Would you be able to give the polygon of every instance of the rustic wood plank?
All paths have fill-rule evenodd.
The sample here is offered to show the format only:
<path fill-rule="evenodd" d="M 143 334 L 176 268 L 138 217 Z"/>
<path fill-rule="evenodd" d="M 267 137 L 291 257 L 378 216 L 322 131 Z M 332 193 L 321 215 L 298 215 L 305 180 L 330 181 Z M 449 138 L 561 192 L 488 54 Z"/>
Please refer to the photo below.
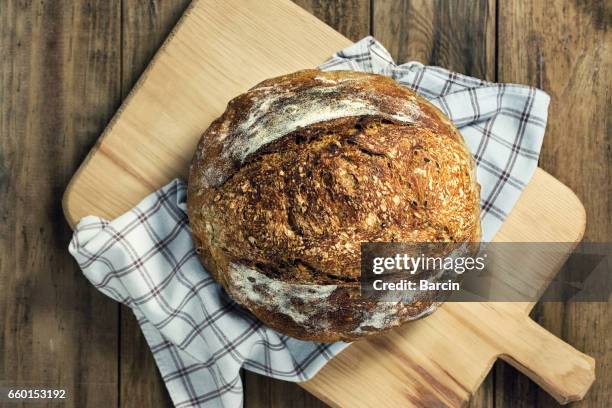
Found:
<path fill-rule="evenodd" d="M 122 67 L 123 77 L 122 92 L 125 97 L 168 35 L 191 2 L 190 0 L 174 0 L 170 1 L 148 0 L 122 0 Z"/>
<path fill-rule="evenodd" d="M 155 53 L 159 48 L 189 4 L 190 0 L 161 1 L 151 0 L 122 0 L 122 97 L 125 98 Z M 122 306 L 120 318 L 121 322 L 120 355 L 119 369 L 121 381 L 119 395 L 121 407 L 153 407 L 172 406 L 171 401 L 146 341 L 134 316 L 128 308 Z"/>
<path fill-rule="evenodd" d="M 489 80 L 495 80 L 495 16 L 496 4 L 494 0 L 479 0 L 475 2 L 468 0 L 453 1 L 443 0 L 375 0 L 373 6 L 373 21 L 372 28 L 373 34 L 390 52 L 398 64 L 411 60 L 417 60 L 427 64 L 437 65 L 473 76 Z M 470 407 L 490 407 L 494 400 L 494 374 L 490 373 L 478 391 L 470 400 Z"/>
<path fill-rule="evenodd" d="M 458 0 L 454 1 L 442 0 L 375 0 L 373 7 L 373 21 L 372 28 L 373 34 L 391 53 L 399 64 L 409 60 L 418 60 L 423 63 L 436 65 L 484 79 L 493 80 L 495 72 L 495 0 Z"/>
<path fill-rule="evenodd" d="M 117 404 L 118 305 L 90 286 L 67 251 L 71 232 L 63 217 L 60 200 L 67 183 L 116 109 L 120 98 L 120 12 L 119 3 L 93 0 L 88 2 L 56 1 L 50 2 L 5 0 L 0 3 L 0 116 L 0 300 L 0 384 L 45 388 L 65 388 L 69 392 L 65 407 L 101 406 L 111 407 Z"/>
<path fill-rule="evenodd" d="M 564 0 L 553 2 L 534 0 L 527 2 L 499 2 L 499 76 L 502 81 L 528 83 L 546 90 L 552 96 L 547 133 L 543 148 L 540 165 L 574 190 L 584 203 L 587 214 L 586 241 L 610 242 L 612 238 L 612 174 L 611 137 L 608 121 L 610 117 L 610 76 L 612 35 L 609 29 L 611 18 L 609 2 L 595 0 L 579 2 Z M 535 318 L 551 331 L 596 359 L 598 378 L 584 401 L 575 405 L 583 407 L 612 406 L 612 340 L 610 336 L 612 317 L 608 303 L 544 303 L 535 310 Z M 496 406 L 549 406 L 554 404 L 548 395 L 506 366 L 499 366 L 497 380 Z"/>
<path fill-rule="evenodd" d="M 351 40 L 356 41 L 370 34 L 370 20 L 371 0 L 345 0 L 341 1 L 333 0 L 291 0 Z"/>
<path fill-rule="evenodd" d="M 303 408 L 321 408 L 329 406 L 299 386 L 295 383 L 273 379 L 250 373 L 245 371 L 245 385 L 244 404 L 245 408 L 259 407 L 262 408 L 284 408 L 289 406 Z"/>

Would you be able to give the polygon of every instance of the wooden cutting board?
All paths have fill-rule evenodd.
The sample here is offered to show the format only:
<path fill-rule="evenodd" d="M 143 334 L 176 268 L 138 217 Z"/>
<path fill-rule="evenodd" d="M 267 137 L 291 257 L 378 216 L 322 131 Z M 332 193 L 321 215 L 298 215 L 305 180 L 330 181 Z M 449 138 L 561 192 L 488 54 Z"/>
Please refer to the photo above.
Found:
<path fill-rule="evenodd" d="M 348 40 L 288 0 L 228 0 L 224 1 L 200 0 L 192 4 L 121 107 L 70 183 L 63 200 L 65 214 L 72 227 L 81 217 L 92 214 L 111 219 L 126 211 L 147 195 L 176 177 L 184 177 L 197 139 L 212 120 L 222 113 L 228 100 L 264 79 L 297 70 L 317 66 L 334 52 L 351 44 Z M 447 303 L 431 316 L 377 337 L 355 343 L 333 360 L 313 379 L 300 385 L 332 406 L 463 406 L 479 386 L 498 357 L 504 359 L 534 380 L 561 402 L 581 399 L 594 380 L 594 360 L 574 349 L 539 326 L 527 316 L 534 303 Z M 539 168 L 495 239 L 502 242 L 579 242 L 585 227 L 585 212 L 580 202 L 570 190 Z M 523 279 L 538 276 L 536 291 L 540 293 L 567 257 L 563 255 L 549 255 L 520 269 Z"/>

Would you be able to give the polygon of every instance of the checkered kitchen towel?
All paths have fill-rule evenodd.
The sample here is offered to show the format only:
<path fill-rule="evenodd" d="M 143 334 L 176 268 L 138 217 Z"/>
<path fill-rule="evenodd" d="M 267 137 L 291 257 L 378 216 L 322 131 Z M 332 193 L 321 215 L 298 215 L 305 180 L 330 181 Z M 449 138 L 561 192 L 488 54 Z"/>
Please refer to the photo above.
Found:
<path fill-rule="evenodd" d="M 93 216 L 85 217 L 77 226 L 70 249 L 86 276 L 100 291 L 130 307 L 138 319 L 172 399 L 177 407 L 210 406 L 236 407 L 242 405 L 242 387 L 239 371 L 241 367 L 260 374 L 291 381 L 302 381 L 311 377 L 336 354 L 346 347 L 346 343 L 324 344 L 300 341 L 280 334 L 264 326 L 251 315 L 233 302 L 212 279 L 197 260 L 192 243 L 185 209 L 186 189 L 182 181 L 175 180 L 145 199 L 128 213 L 111 222 Z M 397 66 L 383 46 L 369 37 L 339 52 L 320 68 L 327 70 L 347 69 L 370 72 L 391 76 L 401 84 L 416 90 L 445 112 L 460 129 L 477 161 L 477 175 L 482 187 L 482 224 L 484 241 L 492 238 L 513 206 L 535 170 L 546 124 L 549 97 L 541 91 L 525 86 L 489 83 L 439 68 L 412 62 Z"/>

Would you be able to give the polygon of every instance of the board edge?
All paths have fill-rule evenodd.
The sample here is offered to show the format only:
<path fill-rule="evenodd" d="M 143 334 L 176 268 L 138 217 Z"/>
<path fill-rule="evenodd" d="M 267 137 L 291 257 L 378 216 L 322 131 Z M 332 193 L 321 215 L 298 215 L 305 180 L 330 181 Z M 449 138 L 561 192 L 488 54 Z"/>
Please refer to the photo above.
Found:
<path fill-rule="evenodd" d="M 101 149 L 102 144 L 107 136 L 112 130 L 114 126 L 124 112 L 125 108 L 131 101 L 136 93 L 142 86 L 148 77 L 150 72 L 165 49 L 175 36 L 177 32 L 201 0 L 192 0 L 153 56 L 146 66 L 136 82 L 113 115 L 93 146 L 80 164 L 68 183 L 61 198 L 61 205 L 64 216 L 73 231 L 80 220 L 75 214 L 72 204 L 78 186 L 84 173 L 87 169 L 88 164 L 95 155 L 103 153 Z"/>

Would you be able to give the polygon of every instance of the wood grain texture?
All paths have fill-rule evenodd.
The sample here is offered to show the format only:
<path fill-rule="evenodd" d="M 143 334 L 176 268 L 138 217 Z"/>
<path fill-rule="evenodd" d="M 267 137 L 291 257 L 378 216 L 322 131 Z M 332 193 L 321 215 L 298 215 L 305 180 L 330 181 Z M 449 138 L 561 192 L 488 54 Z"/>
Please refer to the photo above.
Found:
<path fill-rule="evenodd" d="M 90 286 L 66 250 L 72 233 L 64 223 L 59 198 L 80 161 L 98 138 L 99 133 L 117 108 L 120 96 L 120 3 L 102 0 L 85 2 L 59 1 L 6 1 L 0 3 L 0 147 L 0 385 L 66 389 L 68 394 L 64 407 L 98 407 L 115 406 L 117 402 L 117 349 L 118 305 Z"/>
<path fill-rule="evenodd" d="M 161 1 L 147 0 L 122 0 L 122 29 L 121 59 L 122 75 L 122 98 L 126 97 L 154 54 L 159 48 L 189 4 L 190 0 Z M 120 379 L 119 406 L 129 408 L 172 406 L 171 400 L 157 368 L 153 357 L 134 315 L 128 307 L 122 307 L 120 311 L 120 349 L 119 372 Z"/>
<path fill-rule="evenodd" d="M 495 80 L 495 50 L 496 4 L 495 0 L 460 0 L 456 1 L 440 0 L 374 0 L 373 7 L 372 31 L 374 35 L 390 52 L 397 63 L 403 63 L 410 60 L 415 60 L 428 64 L 440 66 L 473 76 L 489 80 Z M 494 398 L 494 372 L 492 372 L 469 402 L 472 408 L 493 406 Z"/>
<path fill-rule="evenodd" d="M 352 41 L 356 41 L 371 34 L 370 21 L 371 23 L 370 14 L 372 3 L 370 0 L 345 0 L 341 1 L 335 0 L 291 0 L 295 3 Z"/>
<path fill-rule="evenodd" d="M 585 241 L 608 242 L 612 241 L 612 138 L 609 126 L 611 114 L 610 80 L 612 60 L 610 24 L 612 17 L 612 8 L 609 1 L 575 1 L 565 0 L 553 2 L 535 0 L 527 2 L 514 1 L 500 2 L 499 17 L 499 76 L 501 81 L 528 83 L 543 89 L 552 96 L 547 131 L 539 164 L 572 188 L 585 204 L 588 222 Z M 552 332 L 596 358 L 598 379 L 584 401 L 575 405 L 582 407 L 597 407 L 612 406 L 612 316 L 609 303 L 544 303 L 535 310 L 534 317 Z M 496 406 L 551 406 L 556 405 L 547 395 L 506 366 L 499 366 L 497 373 Z"/>
<path fill-rule="evenodd" d="M 372 33 L 391 53 L 399 64 L 410 60 L 417 60 L 426 64 L 438 65 L 465 74 L 489 80 L 494 80 L 495 70 L 495 0 L 375 0 L 373 4 Z"/>

